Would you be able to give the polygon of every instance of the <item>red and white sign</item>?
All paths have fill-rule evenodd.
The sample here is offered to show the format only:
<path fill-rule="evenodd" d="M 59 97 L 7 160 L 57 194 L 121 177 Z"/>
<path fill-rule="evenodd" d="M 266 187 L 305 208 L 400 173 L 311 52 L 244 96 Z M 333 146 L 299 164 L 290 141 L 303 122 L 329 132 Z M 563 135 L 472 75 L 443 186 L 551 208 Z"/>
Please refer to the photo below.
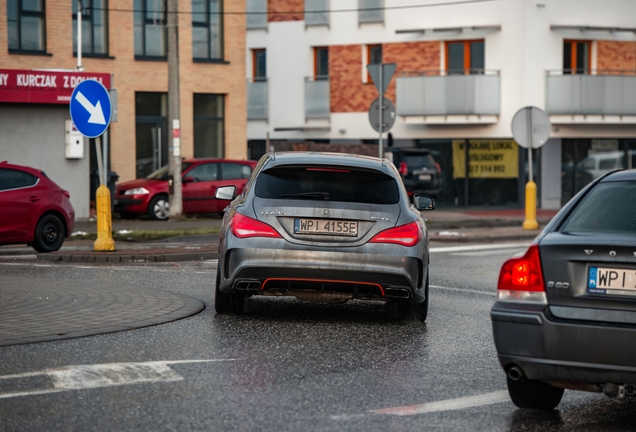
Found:
<path fill-rule="evenodd" d="M 107 73 L 53 72 L 54 71 L 0 69 L 0 102 L 19 103 L 62 104 L 69 104 L 72 92 L 76 85 L 87 79 L 94 79 L 103 84 L 107 89 L 111 89 L 111 75 Z"/>

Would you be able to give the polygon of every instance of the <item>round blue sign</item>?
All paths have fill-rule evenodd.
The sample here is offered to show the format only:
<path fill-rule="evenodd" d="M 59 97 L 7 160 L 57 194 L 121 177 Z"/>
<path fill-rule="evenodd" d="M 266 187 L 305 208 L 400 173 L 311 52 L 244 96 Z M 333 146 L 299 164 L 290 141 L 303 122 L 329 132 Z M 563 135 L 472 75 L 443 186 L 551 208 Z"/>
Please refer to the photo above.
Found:
<path fill-rule="evenodd" d="M 80 133 L 89 138 L 94 138 L 102 135 L 107 128 L 110 122 L 112 113 L 112 108 L 109 94 L 107 89 L 99 82 L 95 80 L 85 80 L 76 86 L 72 94 L 69 108 L 72 121 L 75 125 Z"/>

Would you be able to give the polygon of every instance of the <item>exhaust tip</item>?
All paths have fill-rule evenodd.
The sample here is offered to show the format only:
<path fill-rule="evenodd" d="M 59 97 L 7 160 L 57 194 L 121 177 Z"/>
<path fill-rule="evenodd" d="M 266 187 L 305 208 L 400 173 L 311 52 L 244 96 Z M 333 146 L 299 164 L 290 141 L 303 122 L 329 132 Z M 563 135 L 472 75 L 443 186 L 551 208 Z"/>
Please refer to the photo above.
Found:
<path fill-rule="evenodd" d="M 520 367 L 515 365 L 509 369 L 508 368 L 507 375 L 511 380 L 516 381 L 520 380 L 521 378 L 525 376 L 524 370 L 520 368 Z"/>

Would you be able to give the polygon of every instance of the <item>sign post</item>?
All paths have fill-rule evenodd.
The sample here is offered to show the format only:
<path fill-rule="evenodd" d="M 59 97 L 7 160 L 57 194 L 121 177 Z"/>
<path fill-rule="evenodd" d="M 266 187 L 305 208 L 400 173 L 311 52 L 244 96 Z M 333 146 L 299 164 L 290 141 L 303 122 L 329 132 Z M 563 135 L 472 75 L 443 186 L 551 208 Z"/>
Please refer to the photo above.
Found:
<path fill-rule="evenodd" d="M 111 121 L 112 107 L 108 90 L 96 80 L 85 80 L 76 86 L 72 94 L 69 108 L 72 121 L 80 133 L 89 138 L 95 138 L 96 152 L 98 163 L 100 185 L 96 192 L 97 228 L 98 236 L 94 244 L 94 251 L 115 251 L 115 245 L 112 235 L 112 220 L 110 191 L 106 185 L 107 179 L 106 168 L 102 159 L 101 138 Z"/>
<path fill-rule="evenodd" d="M 372 64 L 368 64 L 367 67 L 369 73 L 379 93 L 379 101 L 377 109 L 379 121 L 378 133 L 379 131 L 378 152 L 379 158 L 383 158 L 383 132 L 388 131 L 383 128 L 383 112 L 385 108 L 383 102 L 385 101 L 384 94 L 395 72 L 397 66 L 396 63 L 389 63 L 383 64 L 376 63 Z"/>
<path fill-rule="evenodd" d="M 539 229 L 539 225 L 536 219 L 536 184 L 533 180 L 533 163 L 532 150 L 543 146 L 549 138 L 551 125 L 547 113 L 539 108 L 530 106 L 521 109 L 516 113 L 512 121 L 512 131 L 514 139 L 519 145 L 528 149 L 528 162 L 529 180 L 526 186 L 526 217 L 523 224 L 523 229 L 528 230 L 534 230 Z"/>

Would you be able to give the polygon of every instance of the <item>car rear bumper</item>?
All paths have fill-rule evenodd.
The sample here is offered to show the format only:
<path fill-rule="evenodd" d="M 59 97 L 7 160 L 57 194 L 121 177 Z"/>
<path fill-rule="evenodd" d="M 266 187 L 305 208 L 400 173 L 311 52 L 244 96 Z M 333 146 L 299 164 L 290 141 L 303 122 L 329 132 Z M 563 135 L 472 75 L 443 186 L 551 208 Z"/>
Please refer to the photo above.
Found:
<path fill-rule="evenodd" d="M 352 291 L 356 283 L 379 286 L 377 292 L 382 293 L 377 299 L 386 300 L 385 289 L 390 288 L 408 290 L 409 298 L 419 303 L 424 300 L 423 282 L 426 277 L 422 259 L 403 255 L 347 252 L 283 248 L 277 249 L 269 248 L 245 247 L 229 249 L 221 258 L 219 264 L 222 271 L 220 290 L 226 292 L 232 292 L 240 281 L 258 281 L 260 288 L 251 294 L 267 294 L 268 283 L 272 280 L 283 281 L 305 281 L 335 283 L 351 286 Z M 397 246 L 387 245 L 387 250 Z"/>
<path fill-rule="evenodd" d="M 496 302 L 491 313 L 494 339 L 501 365 L 506 370 L 515 365 L 520 367 L 528 378 L 543 381 L 595 384 L 614 383 L 636 383 L 636 325 L 630 325 L 559 319 L 552 316 L 547 306 L 533 306 Z"/>

